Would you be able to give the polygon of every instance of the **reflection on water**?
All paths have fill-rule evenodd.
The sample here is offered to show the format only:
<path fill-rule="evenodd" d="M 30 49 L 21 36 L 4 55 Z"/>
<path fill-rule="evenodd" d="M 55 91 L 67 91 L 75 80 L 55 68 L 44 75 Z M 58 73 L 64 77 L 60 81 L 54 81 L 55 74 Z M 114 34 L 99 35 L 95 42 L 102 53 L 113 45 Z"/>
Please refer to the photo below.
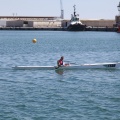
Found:
<path fill-rule="evenodd" d="M 60 75 L 62 75 L 64 72 L 64 70 L 60 69 L 62 70 L 55 70 L 56 73 Z"/>

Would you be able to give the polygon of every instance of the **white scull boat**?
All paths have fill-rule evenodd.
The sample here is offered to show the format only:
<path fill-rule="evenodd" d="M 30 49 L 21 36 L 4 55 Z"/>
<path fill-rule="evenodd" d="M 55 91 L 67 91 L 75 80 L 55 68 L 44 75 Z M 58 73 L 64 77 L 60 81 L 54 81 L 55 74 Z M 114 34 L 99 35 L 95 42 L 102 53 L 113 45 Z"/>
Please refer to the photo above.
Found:
<path fill-rule="evenodd" d="M 75 65 L 71 65 L 71 64 L 66 66 L 64 65 L 60 67 L 52 66 L 17 66 L 13 67 L 13 69 L 20 70 L 70 70 L 77 69 L 75 70 L 82 69 L 113 69 L 120 68 L 120 62 L 114 62 L 112 63 L 101 63 L 89 64 Z"/>

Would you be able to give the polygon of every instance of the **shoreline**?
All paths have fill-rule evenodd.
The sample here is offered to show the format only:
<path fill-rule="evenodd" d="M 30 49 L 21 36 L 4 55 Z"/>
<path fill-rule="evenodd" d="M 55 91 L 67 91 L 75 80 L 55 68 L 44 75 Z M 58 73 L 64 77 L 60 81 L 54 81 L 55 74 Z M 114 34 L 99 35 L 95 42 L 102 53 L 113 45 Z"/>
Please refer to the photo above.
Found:
<path fill-rule="evenodd" d="M 68 31 L 67 28 L 59 28 L 61 27 L 53 28 L 48 27 L 46 28 L 41 28 L 27 27 L 0 27 L 0 30 L 40 30 L 53 31 Z M 84 31 L 98 31 L 111 32 L 117 32 L 118 28 L 116 27 L 87 27 L 87 29 L 86 27 Z"/>

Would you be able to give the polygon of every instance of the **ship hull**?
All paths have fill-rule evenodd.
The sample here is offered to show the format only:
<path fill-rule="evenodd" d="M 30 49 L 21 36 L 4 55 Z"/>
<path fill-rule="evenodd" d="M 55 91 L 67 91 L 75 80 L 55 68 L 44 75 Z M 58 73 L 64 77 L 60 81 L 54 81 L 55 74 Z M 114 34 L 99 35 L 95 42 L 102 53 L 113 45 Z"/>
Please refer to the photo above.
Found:
<path fill-rule="evenodd" d="M 72 24 L 74 25 L 70 24 L 67 28 L 68 31 L 85 31 L 86 26 L 85 25 L 77 24 Z"/>

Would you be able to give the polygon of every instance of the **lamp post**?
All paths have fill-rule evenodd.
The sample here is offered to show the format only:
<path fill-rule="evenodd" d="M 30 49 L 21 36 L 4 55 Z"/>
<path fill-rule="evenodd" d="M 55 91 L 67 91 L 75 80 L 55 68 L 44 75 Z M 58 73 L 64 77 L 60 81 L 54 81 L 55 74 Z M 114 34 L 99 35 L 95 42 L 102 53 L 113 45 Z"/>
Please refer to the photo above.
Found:
<path fill-rule="evenodd" d="M 119 15 L 120 17 L 120 1 L 119 4 L 117 7 L 118 7 Z"/>

